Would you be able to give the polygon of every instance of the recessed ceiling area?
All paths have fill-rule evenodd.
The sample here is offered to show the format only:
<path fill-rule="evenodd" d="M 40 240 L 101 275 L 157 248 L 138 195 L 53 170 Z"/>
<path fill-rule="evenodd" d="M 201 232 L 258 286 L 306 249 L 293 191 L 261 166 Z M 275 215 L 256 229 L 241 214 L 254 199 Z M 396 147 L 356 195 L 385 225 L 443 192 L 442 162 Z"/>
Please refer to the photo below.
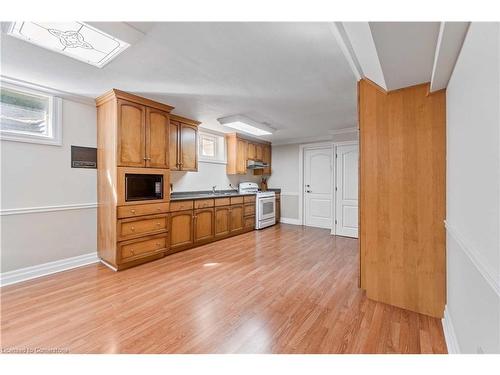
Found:
<path fill-rule="evenodd" d="M 218 118 L 234 115 L 243 115 L 255 121 L 267 124 L 277 130 L 274 134 L 262 137 L 279 143 L 296 139 L 328 136 L 332 130 L 356 127 L 356 80 L 332 32 L 331 23 L 124 23 L 139 34 L 127 49 L 106 66 L 100 69 L 9 36 L 2 34 L 2 75 L 31 82 L 76 94 L 94 98 L 114 87 L 167 103 L 175 107 L 173 112 L 201 121 L 203 126 L 229 132 L 217 122 Z M 105 32 L 121 39 L 107 28 Z"/>

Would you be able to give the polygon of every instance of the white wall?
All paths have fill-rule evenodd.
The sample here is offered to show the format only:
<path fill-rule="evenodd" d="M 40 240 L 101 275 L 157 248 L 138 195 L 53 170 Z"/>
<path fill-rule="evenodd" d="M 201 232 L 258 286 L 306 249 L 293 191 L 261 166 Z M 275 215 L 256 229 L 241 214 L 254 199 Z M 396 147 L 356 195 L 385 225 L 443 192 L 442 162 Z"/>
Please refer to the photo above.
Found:
<path fill-rule="evenodd" d="M 63 100 L 63 146 L 55 146 L 6 141 L 1 141 L 1 271 L 4 272 L 48 262 L 96 252 L 96 169 L 72 169 L 70 165 L 70 145 L 96 147 L 96 111 L 94 106 Z M 46 207 L 67 208 L 66 205 L 88 205 L 92 208 L 36 213 L 21 213 L 13 215 L 5 215 L 5 210 Z"/>
<path fill-rule="evenodd" d="M 226 173 L 226 164 L 219 164 L 203 162 L 198 162 L 198 172 L 191 172 L 171 171 L 171 182 L 173 185 L 173 191 L 176 192 L 190 191 L 211 190 L 213 186 L 217 186 L 217 190 L 226 190 L 230 189 L 229 184 L 231 184 L 237 188 L 240 181 L 260 182 L 261 178 L 260 176 L 254 176 L 252 172 L 248 171 L 246 175 L 236 175 L 228 176 Z"/>
<path fill-rule="evenodd" d="M 288 145 L 273 146 L 272 151 L 272 174 L 268 182 L 269 188 L 281 188 L 281 217 L 284 219 L 299 220 L 299 205 L 300 199 L 299 172 L 300 144 L 292 144 Z M 331 141 L 336 142 L 353 141 L 358 139 L 357 133 L 347 133 L 333 136 Z"/>
<path fill-rule="evenodd" d="M 461 353 L 500 353 L 500 162 L 500 27 L 498 23 L 472 23 L 447 89 L 447 287 L 448 291 L 445 326 L 451 322 Z"/>

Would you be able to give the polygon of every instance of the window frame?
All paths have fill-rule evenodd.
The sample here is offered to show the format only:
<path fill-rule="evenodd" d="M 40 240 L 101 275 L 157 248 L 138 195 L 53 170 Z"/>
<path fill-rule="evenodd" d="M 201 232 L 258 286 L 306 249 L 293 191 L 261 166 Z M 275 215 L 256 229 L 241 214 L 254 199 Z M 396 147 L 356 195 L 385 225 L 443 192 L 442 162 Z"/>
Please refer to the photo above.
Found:
<path fill-rule="evenodd" d="M 199 128 L 198 135 L 198 160 L 199 162 L 219 164 L 227 164 L 226 141 L 224 135 L 205 129 Z M 215 153 L 215 157 L 204 156 L 202 153 L 202 140 L 205 136 L 208 138 L 212 138 L 215 142 L 214 149 Z"/>
<path fill-rule="evenodd" d="M 48 126 L 50 136 L 42 135 L 38 135 L 0 129 L 0 141 L 10 141 L 49 145 L 58 146 L 62 146 L 62 99 L 48 92 L 17 84 L 14 84 L 1 80 L 0 84 L 2 88 L 10 89 L 19 92 L 23 94 L 41 97 L 48 99 L 49 106 L 48 109 Z"/>

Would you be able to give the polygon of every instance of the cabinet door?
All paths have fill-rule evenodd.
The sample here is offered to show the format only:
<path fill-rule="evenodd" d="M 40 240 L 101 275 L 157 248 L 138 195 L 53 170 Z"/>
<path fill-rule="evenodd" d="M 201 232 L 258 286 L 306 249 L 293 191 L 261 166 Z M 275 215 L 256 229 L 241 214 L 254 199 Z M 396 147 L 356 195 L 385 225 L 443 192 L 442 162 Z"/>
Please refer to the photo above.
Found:
<path fill-rule="evenodd" d="M 237 161 L 236 170 L 238 174 L 246 174 L 247 168 L 247 161 L 248 157 L 247 156 L 248 142 L 240 139 L 238 139 L 237 142 Z"/>
<path fill-rule="evenodd" d="M 222 207 L 215 207 L 215 237 L 220 238 L 224 237 L 230 234 L 230 206 L 224 206 Z"/>
<path fill-rule="evenodd" d="M 168 163 L 169 155 L 169 117 L 168 113 L 155 109 L 147 107 L 146 110 L 146 167 L 159 168 L 169 168 L 169 161 Z"/>
<path fill-rule="evenodd" d="M 193 244 L 193 210 L 185 210 L 187 211 L 172 212 L 170 220 L 170 240 L 171 238 L 170 246 L 171 250 L 177 250 L 191 247 Z"/>
<path fill-rule="evenodd" d="M 197 134 L 198 130 L 196 126 L 189 125 L 181 123 L 180 126 L 180 169 L 186 171 L 198 171 L 197 160 Z"/>
<path fill-rule="evenodd" d="M 234 205 L 230 206 L 230 214 L 231 212 L 230 219 L 230 233 L 232 234 L 236 234 L 236 232 L 239 232 L 243 230 L 244 226 L 243 214 L 244 212 L 243 205 L 241 204 L 239 205 Z"/>
<path fill-rule="evenodd" d="M 263 169 L 263 174 L 268 175 L 272 174 L 271 173 L 271 146 L 269 145 L 264 145 L 263 148 L 263 154 L 262 158 L 263 162 L 268 164 L 270 166 Z"/>
<path fill-rule="evenodd" d="M 249 142 L 248 144 L 247 153 L 247 160 L 255 160 L 256 156 L 256 145 L 252 143 Z"/>
<path fill-rule="evenodd" d="M 194 242 L 199 243 L 212 241 L 214 238 L 214 208 L 206 208 L 202 209 L 198 209 L 194 211 Z"/>
<path fill-rule="evenodd" d="M 169 158 L 170 170 L 179 170 L 179 155 L 180 133 L 180 124 L 175 121 L 170 121 L 169 130 Z"/>
<path fill-rule="evenodd" d="M 263 159 L 263 145 L 261 144 L 256 144 L 255 147 L 255 159 L 258 160 L 262 161 Z"/>
<path fill-rule="evenodd" d="M 146 159 L 145 152 L 145 107 L 134 103 L 123 100 L 118 100 L 117 105 L 118 127 L 117 131 L 118 135 L 117 150 L 118 166 L 144 167 Z"/>

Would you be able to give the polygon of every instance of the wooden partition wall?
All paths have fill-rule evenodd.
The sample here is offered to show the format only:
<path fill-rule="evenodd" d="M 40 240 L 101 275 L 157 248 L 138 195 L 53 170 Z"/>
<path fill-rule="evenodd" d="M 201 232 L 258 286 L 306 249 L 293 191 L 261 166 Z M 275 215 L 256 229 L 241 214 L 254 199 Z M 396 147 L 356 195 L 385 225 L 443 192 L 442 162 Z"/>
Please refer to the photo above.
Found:
<path fill-rule="evenodd" d="M 445 190 L 446 120 L 445 91 L 428 94 L 429 85 L 425 84 L 387 92 L 370 81 L 361 79 L 358 86 L 358 102 L 360 134 L 360 232 L 361 279 L 360 283 L 369 298 L 435 317 L 442 317 L 446 299 L 445 276 Z"/>

